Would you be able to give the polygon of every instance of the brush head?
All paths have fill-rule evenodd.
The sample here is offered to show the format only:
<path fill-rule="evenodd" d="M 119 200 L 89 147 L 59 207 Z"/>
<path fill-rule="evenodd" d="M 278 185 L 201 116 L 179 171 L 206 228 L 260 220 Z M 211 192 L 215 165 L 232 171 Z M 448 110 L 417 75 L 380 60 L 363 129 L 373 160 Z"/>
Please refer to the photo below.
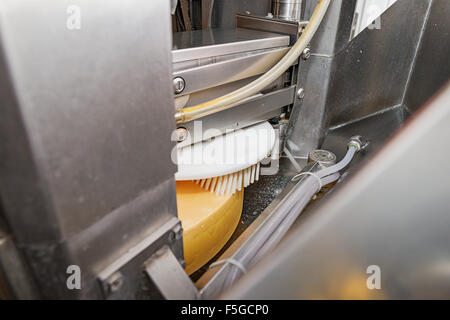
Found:
<path fill-rule="evenodd" d="M 259 180 L 260 167 L 260 163 L 259 163 L 248 168 L 235 173 L 230 174 L 223 176 L 205 179 L 197 180 L 194 181 L 201 187 L 212 192 L 216 193 L 216 195 L 224 195 L 233 194 L 242 190 L 242 189 Z"/>
<path fill-rule="evenodd" d="M 262 160 L 270 155 L 275 143 L 275 132 L 272 126 L 268 122 L 264 122 L 253 126 L 231 132 L 211 140 L 198 143 L 178 149 L 178 171 L 175 177 L 177 181 L 195 180 L 203 187 L 219 194 L 227 194 L 236 192 L 258 180 L 259 174 L 259 164 Z"/>

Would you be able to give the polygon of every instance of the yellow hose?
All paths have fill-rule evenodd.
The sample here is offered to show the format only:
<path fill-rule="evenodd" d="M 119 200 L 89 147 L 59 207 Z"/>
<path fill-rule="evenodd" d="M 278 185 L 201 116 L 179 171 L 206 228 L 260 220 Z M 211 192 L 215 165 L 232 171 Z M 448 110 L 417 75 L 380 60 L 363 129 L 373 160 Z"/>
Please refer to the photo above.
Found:
<path fill-rule="evenodd" d="M 298 40 L 285 56 L 271 69 L 259 78 L 243 87 L 226 95 L 198 105 L 183 109 L 175 114 L 175 118 L 177 124 L 197 119 L 201 117 L 227 109 L 231 107 L 236 103 L 242 100 L 260 92 L 283 74 L 299 57 L 310 42 L 322 21 L 327 10 L 331 0 L 319 0 L 319 1 L 307 26 Z"/>

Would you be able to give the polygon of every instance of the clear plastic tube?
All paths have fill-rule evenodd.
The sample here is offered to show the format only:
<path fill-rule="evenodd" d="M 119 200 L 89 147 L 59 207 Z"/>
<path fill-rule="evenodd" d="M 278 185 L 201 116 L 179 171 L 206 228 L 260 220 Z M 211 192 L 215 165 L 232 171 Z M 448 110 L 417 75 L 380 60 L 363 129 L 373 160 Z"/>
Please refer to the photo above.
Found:
<path fill-rule="evenodd" d="M 250 265 L 252 265 L 259 261 L 259 260 L 276 247 L 297 219 L 311 199 L 317 191 L 317 181 L 310 177 L 306 179 L 311 180 L 303 182 L 311 186 L 309 192 L 305 194 L 302 198 L 298 200 L 297 204 L 293 207 L 290 213 L 283 221 L 271 236 L 264 244 L 262 248 L 258 251 L 257 255 L 252 259 Z M 339 179 L 340 175 L 339 173 L 335 173 L 322 179 L 322 185 L 327 185 L 336 181 Z"/>
<path fill-rule="evenodd" d="M 186 108 L 175 114 L 176 123 L 181 123 L 193 120 L 220 111 L 230 108 L 234 104 L 246 98 L 258 93 L 277 79 L 295 62 L 312 39 L 320 24 L 327 10 L 331 0 L 319 0 L 319 1 L 307 26 L 298 40 L 285 56 L 270 70 L 256 80 L 239 89 L 221 97 L 215 99 L 192 107 Z"/>
<path fill-rule="evenodd" d="M 259 261 L 262 257 L 273 249 L 278 244 L 309 202 L 314 194 L 318 192 L 318 182 L 315 177 L 310 176 L 300 181 L 289 196 L 285 198 L 275 210 L 273 214 L 268 218 L 238 250 L 232 257 L 233 260 L 238 261 L 243 267 L 247 268 Z M 322 185 L 326 185 L 339 179 L 339 171 L 346 167 L 350 163 L 358 149 L 351 145 L 343 159 L 337 164 L 314 173 L 321 178 Z M 228 264 L 223 267 L 225 273 L 222 284 L 222 290 L 228 287 L 242 274 L 241 270 L 233 265 Z"/>
<path fill-rule="evenodd" d="M 358 150 L 355 146 L 351 145 L 348 149 L 346 154 L 342 160 L 338 163 L 334 165 L 316 172 L 315 174 L 322 178 L 337 172 L 341 170 L 347 166 L 352 160 L 355 154 Z"/>
<path fill-rule="evenodd" d="M 261 259 L 266 253 L 271 251 L 281 240 L 314 195 L 319 191 L 317 182 L 313 177 L 310 177 L 300 182 L 300 186 L 297 191 L 285 200 L 287 210 L 281 212 L 270 222 L 265 224 L 266 229 L 259 231 L 259 236 L 254 239 L 248 249 L 237 255 L 234 259 L 240 262 L 246 269 Z M 225 283 L 231 285 L 241 273 L 241 270 L 234 268 L 230 272 Z M 339 179 L 339 174 L 335 173 L 322 179 L 322 185 L 326 185 Z"/>

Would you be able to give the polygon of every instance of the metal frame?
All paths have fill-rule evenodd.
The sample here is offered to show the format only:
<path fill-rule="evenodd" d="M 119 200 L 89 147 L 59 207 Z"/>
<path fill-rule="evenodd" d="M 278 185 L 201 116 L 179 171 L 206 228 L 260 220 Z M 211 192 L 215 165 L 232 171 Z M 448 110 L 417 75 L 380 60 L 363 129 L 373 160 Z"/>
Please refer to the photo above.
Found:
<path fill-rule="evenodd" d="M 167 223 L 176 225 L 177 217 L 174 174 L 177 167 L 169 160 L 173 146 L 169 138 L 175 127 L 173 105 L 170 13 L 169 2 L 164 0 L 130 0 L 125 6 L 121 0 L 72 1 L 88 12 L 83 18 L 80 30 L 68 28 L 61 14 L 67 11 L 67 3 L 44 0 L 35 5 L 25 0 L 1 1 L 2 20 L 0 27 L 1 50 L 0 61 L 0 158 L 0 195 L 3 209 L 1 214 L 24 261 L 37 288 L 35 294 L 42 298 L 88 299 L 105 298 L 98 276 L 142 243 L 151 247 L 141 249 L 146 260 L 163 245 L 168 245 L 178 260 L 183 261 L 182 239 L 178 236 L 171 243 Z M 144 263 L 135 266 L 132 273 L 123 272 L 123 288 L 140 288 L 133 291 L 119 291 L 115 298 L 130 297 L 145 294 L 131 275 L 144 274 Z M 66 284 L 69 275 L 66 270 L 72 264 L 81 268 L 81 290 L 70 290 Z M 144 242 L 149 237 L 158 238 L 156 245 Z M 156 286 L 147 286 L 146 291 L 157 292 Z M 155 237 L 164 230 L 168 236 Z M 104 37 L 113 31 L 115 37 Z"/>

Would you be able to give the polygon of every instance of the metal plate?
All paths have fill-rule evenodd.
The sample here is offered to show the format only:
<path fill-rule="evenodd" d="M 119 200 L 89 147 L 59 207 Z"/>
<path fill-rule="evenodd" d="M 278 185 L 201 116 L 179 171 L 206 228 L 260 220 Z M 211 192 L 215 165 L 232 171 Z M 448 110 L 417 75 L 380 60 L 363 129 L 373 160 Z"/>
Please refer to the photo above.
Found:
<path fill-rule="evenodd" d="M 23 0 L 2 0 L 0 4 L 2 53 L 0 57 L 0 137 L 3 142 L 0 146 L 0 190 L 5 217 L 17 244 L 24 251 L 44 298 L 91 298 L 100 297 L 95 275 L 176 215 L 175 184 L 173 178 L 176 167 L 169 159 L 173 145 L 170 140 L 171 133 L 175 128 L 173 102 L 171 71 L 171 36 L 169 2 L 164 0 L 132 0 L 125 2 L 118 0 L 76 0 L 70 3 L 81 8 L 81 29 L 67 28 L 67 2 L 46 0 L 35 2 Z M 66 268 L 73 264 L 80 265 L 82 272 L 82 290 L 68 290 Z M 180 248 L 176 254 L 183 257 Z"/>
<path fill-rule="evenodd" d="M 185 32 L 175 33 L 173 37 L 173 49 L 172 54 L 174 63 L 196 59 L 199 59 L 245 52 L 263 49 L 289 46 L 289 36 L 272 33 L 238 28 L 236 29 L 220 29 L 200 30 Z"/>

